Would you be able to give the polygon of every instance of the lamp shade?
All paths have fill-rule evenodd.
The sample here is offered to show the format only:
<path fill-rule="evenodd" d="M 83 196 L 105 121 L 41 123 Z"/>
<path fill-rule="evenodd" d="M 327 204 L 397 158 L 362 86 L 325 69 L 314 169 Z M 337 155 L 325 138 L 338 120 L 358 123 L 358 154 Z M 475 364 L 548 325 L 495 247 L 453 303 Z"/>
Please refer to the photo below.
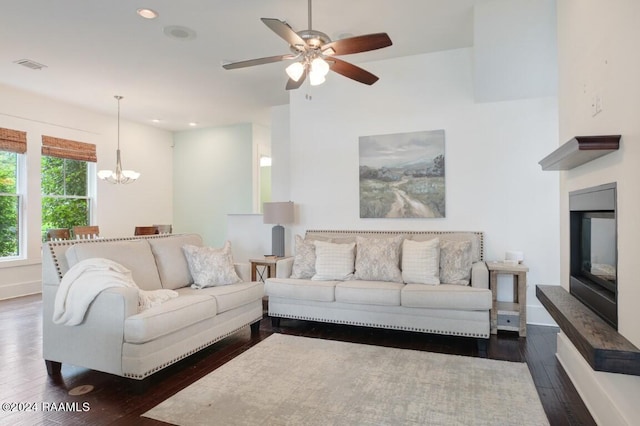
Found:
<path fill-rule="evenodd" d="M 268 224 L 283 224 L 292 223 L 294 219 L 294 205 L 292 201 L 286 202 L 268 202 L 263 204 L 263 223 Z"/>

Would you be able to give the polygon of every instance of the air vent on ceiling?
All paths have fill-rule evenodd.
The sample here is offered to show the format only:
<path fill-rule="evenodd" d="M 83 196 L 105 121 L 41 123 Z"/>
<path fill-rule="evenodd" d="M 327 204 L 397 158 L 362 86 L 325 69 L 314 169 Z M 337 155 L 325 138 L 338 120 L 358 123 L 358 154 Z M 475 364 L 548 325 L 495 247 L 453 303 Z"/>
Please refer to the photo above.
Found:
<path fill-rule="evenodd" d="M 23 59 L 19 60 L 13 62 L 15 63 L 24 66 L 28 68 L 36 70 L 40 70 L 47 67 L 47 66 L 28 59 Z"/>

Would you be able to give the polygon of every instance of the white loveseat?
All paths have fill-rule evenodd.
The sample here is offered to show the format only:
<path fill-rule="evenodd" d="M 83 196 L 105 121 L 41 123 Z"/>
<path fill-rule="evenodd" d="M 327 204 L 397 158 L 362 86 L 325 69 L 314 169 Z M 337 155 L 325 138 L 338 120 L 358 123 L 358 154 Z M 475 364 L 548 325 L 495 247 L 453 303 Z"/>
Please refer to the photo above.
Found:
<path fill-rule="evenodd" d="M 358 231 L 311 230 L 306 232 L 304 240 L 297 236 L 296 250 L 308 250 L 310 242 L 319 241 L 324 251 L 327 247 L 325 242 L 343 245 L 355 244 L 355 261 L 352 261 L 354 276 L 343 279 L 333 279 L 317 276 L 320 271 L 316 270 L 313 278 L 290 278 L 295 268 L 294 262 L 304 262 L 300 255 L 278 261 L 276 269 L 276 277 L 267 279 L 265 285 L 265 292 L 268 297 L 269 313 L 274 326 L 278 327 L 280 318 L 286 318 L 394 329 L 478 338 L 483 342 L 490 337 L 490 310 L 492 306 L 492 295 L 488 285 L 489 274 L 483 259 L 483 236 L 482 232 Z M 437 284 L 413 283 L 422 280 L 408 277 L 409 267 L 421 273 L 421 264 L 416 265 L 414 253 L 400 253 L 392 263 L 396 263 L 403 278 L 397 279 L 397 271 L 393 281 L 380 281 L 366 271 L 358 271 L 358 266 L 379 269 L 384 267 L 378 264 L 395 255 L 391 252 L 379 251 L 374 263 L 357 262 L 361 253 L 359 246 L 367 243 L 367 239 L 402 241 L 401 248 L 405 239 L 415 242 L 432 241 L 433 245 L 451 246 L 450 242 L 469 248 L 471 257 L 468 261 L 468 284 L 462 279 L 456 284 L 444 282 Z M 442 273 L 442 264 L 435 263 L 436 274 Z M 450 249 L 447 262 L 457 263 L 459 259 L 450 259 Z M 407 267 L 407 272 L 400 269 L 403 264 Z M 413 266 L 409 264 L 409 256 L 414 262 Z M 313 243 L 317 252 L 319 243 Z M 321 258 L 317 257 L 316 269 Z M 334 258 L 328 262 L 341 261 Z"/>
<path fill-rule="evenodd" d="M 139 380 L 200 350 L 249 325 L 256 331 L 263 314 L 262 299 L 264 292 L 263 283 L 247 281 L 248 268 L 238 271 L 243 282 L 200 289 L 191 288 L 192 279 L 187 261 L 182 249 L 185 245 L 202 246 L 202 238 L 193 234 L 87 240 L 55 241 L 45 243 L 43 249 L 43 354 L 49 375 L 59 374 L 62 363 L 74 365 Z M 75 264 L 83 260 L 96 258 L 110 259 L 130 270 L 137 286 L 144 290 L 173 289 L 179 295 L 161 304 L 139 312 L 138 305 L 138 290 L 134 288 L 114 287 L 100 292 L 90 305 L 81 324 L 72 326 L 53 323 L 54 303 L 63 275 Z"/>

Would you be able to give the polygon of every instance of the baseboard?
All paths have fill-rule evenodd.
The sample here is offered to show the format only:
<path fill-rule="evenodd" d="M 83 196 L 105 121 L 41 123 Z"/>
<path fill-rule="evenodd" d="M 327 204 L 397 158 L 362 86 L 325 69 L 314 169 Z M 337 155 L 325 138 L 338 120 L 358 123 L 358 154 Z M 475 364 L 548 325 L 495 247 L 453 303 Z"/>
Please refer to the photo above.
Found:
<path fill-rule="evenodd" d="M 33 294 L 42 293 L 42 285 L 40 280 L 36 281 L 25 282 L 17 283 L 13 283 L 1 286 L 0 287 L 0 300 L 14 298 Z"/>
<path fill-rule="evenodd" d="M 557 326 L 557 324 L 552 318 L 543 306 L 537 306 L 527 305 L 527 324 L 541 325 L 546 326 Z"/>
<path fill-rule="evenodd" d="M 640 392 L 640 376 L 635 376 L 594 371 L 571 342 L 561 331 L 557 338 L 557 358 L 568 375 L 589 411 L 597 424 L 605 424 L 610 426 L 635 424 L 640 417 L 640 407 L 637 403 L 637 399 Z"/>

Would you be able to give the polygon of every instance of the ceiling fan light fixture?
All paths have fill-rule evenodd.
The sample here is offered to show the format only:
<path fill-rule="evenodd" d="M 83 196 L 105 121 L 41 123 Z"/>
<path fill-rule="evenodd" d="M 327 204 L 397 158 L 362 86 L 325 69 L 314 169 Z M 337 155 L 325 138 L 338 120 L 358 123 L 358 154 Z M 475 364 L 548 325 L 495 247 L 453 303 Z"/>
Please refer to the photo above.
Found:
<path fill-rule="evenodd" d="M 323 76 L 323 77 L 327 75 L 330 69 L 329 65 L 324 59 L 320 57 L 316 57 L 311 63 L 311 70 L 315 73 L 317 73 Z"/>
<path fill-rule="evenodd" d="M 316 86 L 320 85 L 326 81 L 325 75 L 315 71 L 312 69 L 309 73 L 309 81 L 311 86 Z"/>
<path fill-rule="evenodd" d="M 300 62 L 294 62 L 287 67 L 286 70 L 287 75 L 293 80 L 297 82 L 301 77 L 303 74 L 305 69 L 304 65 Z"/>

